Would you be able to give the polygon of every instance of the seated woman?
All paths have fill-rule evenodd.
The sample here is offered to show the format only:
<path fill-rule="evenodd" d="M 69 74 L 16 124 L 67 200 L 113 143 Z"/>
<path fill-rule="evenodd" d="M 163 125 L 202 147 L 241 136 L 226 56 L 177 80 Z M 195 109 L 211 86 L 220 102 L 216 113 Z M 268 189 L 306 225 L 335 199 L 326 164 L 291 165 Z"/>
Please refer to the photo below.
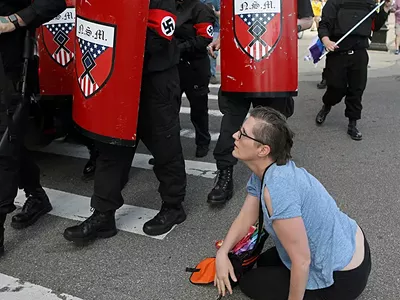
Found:
<path fill-rule="evenodd" d="M 253 299 L 280 300 L 355 300 L 366 287 L 371 268 L 371 260 L 369 246 L 362 231 L 355 221 L 339 210 L 334 200 L 319 181 L 302 168 L 298 168 L 291 159 L 291 153 L 293 133 L 289 128 L 283 115 L 270 108 L 255 108 L 238 132 L 234 134 L 235 143 L 233 155 L 247 165 L 253 172 L 247 186 L 248 194 L 241 211 L 233 223 L 216 256 L 216 270 L 215 283 L 221 295 L 225 296 L 227 290 L 232 293 L 229 276 L 236 282 L 234 271 L 227 254 L 246 234 L 250 226 L 258 220 L 260 200 L 264 216 L 265 229 L 272 238 L 275 246 L 260 255 L 256 268 L 246 273 L 238 283 L 244 294 Z"/>

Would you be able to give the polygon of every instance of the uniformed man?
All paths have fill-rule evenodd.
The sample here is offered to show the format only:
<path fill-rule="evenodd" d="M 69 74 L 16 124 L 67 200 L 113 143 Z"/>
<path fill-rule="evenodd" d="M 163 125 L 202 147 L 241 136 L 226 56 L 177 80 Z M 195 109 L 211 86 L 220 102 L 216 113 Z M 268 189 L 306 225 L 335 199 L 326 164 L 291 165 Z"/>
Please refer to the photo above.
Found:
<path fill-rule="evenodd" d="M 20 127 L 18 131 L 12 130 L 11 122 L 7 124 L 7 120 L 12 119 L 14 110 L 20 99 L 21 90 L 18 89 L 22 75 L 24 40 L 27 28 L 34 29 L 54 18 L 66 8 L 65 0 L 35 0 L 32 5 L 30 0 L 0 0 L 0 72 L 1 76 L 0 81 L 0 124 L 0 136 L 4 137 L 0 153 L 0 254 L 4 253 L 4 224 L 7 214 L 15 210 L 14 200 L 17 194 L 18 187 L 25 190 L 27 198 L 21 212 L 12 218 L 12 227 L 19 229 L 29 226 L 36 222 L 38 218 L 52 209 L 50 202 L 40 183 L 40 171 L 38 167 L 29 156 L 28 152 L 23 143 L 23 128 L 28 119 L 27 108 L 23 109 L 20 116 L 22 123 L 13 125 Z M 9 129 L 7 136 L 3 136 L 7 125 Z M 29 81 L 26 96 L 29 97 Z"/>
<path fill-rule="evenodd" d="M 349 120 L 348 128 L 347 132 L 353 140 L 362 140 L 362 135 L 357 126 L 357 122 L 361 117 L 362 104 L 361 103 L 363 93 L 366 87 L 367 79 L 367 70 L 369 58 L 366 50 L 369 46 L 369 39 L 371 35 L 371 31 L 378 31 L 387 20 L 391 4 L 390 0 L 388 0 L 380 10 L 365 21 L 338 45 L 335 42 L 337 41 L 367 15 L 376 5 L 375 0 L 347 0 L 344 2 L 341 0 L 329 0 L 324 7 L 322 13 L 322 17 L 318 31 L 319 37 L 329 51 L 326 58 L 325 76 L 327 83 L 327 89 L 322 99 L 324 105 L 315 118 L 317 125 L 323 124 L 328 114 L 333 106 L 341 102 L 342 98 L 345 97 L 345 115 Z"/>
<path fill-rule="evenodd" d="M 210 7 L 200 2 L 200 0 L 176 0 L 177 8 L 177 24 L 175 34 L 180 52 L 179 72 L 180 76 L 181 94 L 185 92 L 190 104 L 190 117 L 195 129 L 196 157 L 203 157 L 207 155 L 211 138 L 209 131 L 208 100 L 209 87 L 208 87 L 211 75 L 207 47 L 213 41 L 213 25 L 216 20 L 214 13 Z"/>
<path fill-rule="evenodd" d="M 179 50 L 174 36 L 176 15 L 175 0 L 151 0 L 147 32 L 138 122 L 137 141 L 142 140 L 155 158 L 154 172 L 160 183 L 159 190 L 162 200 L 161 211 L 151 220 L 144 224 L 143 231 L 149 235 L 161 235 L 171 230 L 174 225 L 182 223 L 187 218 L 182 205 L 186 191 L 186 178 L 185 167 L 180 138 L 180 126 L 179 122 L 180 100 L 179 74 L 177 66 L 179 62 Z M 92 216 L 77 226 L 67 228 L 64 233 L 64 237 L 69 241 L 82 242 L 100 237 L 105 238 L 114 236 L 117 232 L 115 221 L 115 211 L 123 205 L 124 201 L 121 192 L 127 181 L 136 148 L 131 148 L 100 143 L 96 143 L 96 147 L 99 151 L 96 168 L 94 188 L 94 193 L 91 199 L 91 205 L 94 210 Z"/>
<path fill-rule="evenodd" d="M 223 115 L 220 131 L 220 135 L 218 139 L 217 144 L 214 150 L 214 157 L 216 161 L 218 172 L 216 183 L 211 191 L 208 195 L 208 203 L 214 205 L 223 204 L 231 198 L 233 194 L 233 166 L 237 164 L 237 159 L 232 156 L 234 141 L 232 135 L 236 132 L 243 122 L 249 110 L 251 103 L 253 107 L 260 106 L 267 106 L 276 109 L 287 117 L 290 117 L 294 112 L 294 102 L 292 97 L 282 98 L 258 98 L 232 97 L 222 96 L 220 89 L 218 99 L 219 107 Z M 313 21 L 313 11 L 309 0 L 298 0 L 298 32 L 311 28 Z M 213 56 L 213 51 L 219 49 L 220 45 L 220 39 L 218 39 L 209 45 L 210 53 Z"/>

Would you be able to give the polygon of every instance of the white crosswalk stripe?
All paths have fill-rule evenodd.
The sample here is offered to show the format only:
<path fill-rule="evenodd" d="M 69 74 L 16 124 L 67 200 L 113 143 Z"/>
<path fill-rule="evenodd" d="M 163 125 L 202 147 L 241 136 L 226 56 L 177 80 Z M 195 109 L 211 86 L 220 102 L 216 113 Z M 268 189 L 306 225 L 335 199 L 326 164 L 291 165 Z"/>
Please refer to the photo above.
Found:
<path fill-rule="evenodd" d="M 82 222 L 88 218 L 92 213 L 90 210 L 90 198 L 70 193 L 47 188 L 45 188 L 47 194 L 54 209 L 49 214 L 60 217 Z M 117 226 L 117 228 L 124 231 L 141 235 L 147 236 L 142 230 L 144 223 L 152 219 L 159 211 L 151 209 L 129 205 L 124 205 L 119 209 L 118 209 L 115 215 Z M 25 194 L 22 190 L 20 190 L 15 201 L 15 205 L 22 207 L 26 199 Z M 148 236 L 162 241 L 168 233 L 160 236 Z"/>
<path fill-rule="evenodd" d="M 62 293 L 58 293 L 47 288 L 28 282 L 23 282 L 19 279 L 0 273 L 0 299 L 5 300 L 84 300 L 67 294 Z"/>

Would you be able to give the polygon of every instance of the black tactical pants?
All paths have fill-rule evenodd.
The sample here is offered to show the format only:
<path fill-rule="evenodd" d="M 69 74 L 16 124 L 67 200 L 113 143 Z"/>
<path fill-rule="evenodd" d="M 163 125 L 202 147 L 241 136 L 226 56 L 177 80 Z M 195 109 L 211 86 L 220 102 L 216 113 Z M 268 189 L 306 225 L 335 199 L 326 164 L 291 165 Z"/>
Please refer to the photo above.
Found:
<path fill-rule="evenodd" d="M 158 190 L 164 203 L 178 205 L 184 201 L 186 190 L 186 176 L 184 159 L 181 146 L 179 116 L 180 104 L 179 70 L 175 67 L 165 71 L 143 76 L 138 122 L 137 141 L 142 140 L 155 159 L 154 172 L 160 183 Z M 94 193 L 91 200 L 91 207 L 103 212 L 120 208 L 124 202 L 121 192 L 128 179 L 129 172 L 136 148 L 126 147 L 96 143 L 99 153 L 95 175 Z"/>
<path fill-rule="evenodd" d="M 180 62 L 179 67 L 181 94 L 185 91 L 190 104 L 190 117 L 196 133 L 195 138 L 195 142 L 197 146 L 207 146 L 210 144 L 211 138 L 209 131 L 208 99 L 209 88 L 208 87 L 211 75 L 210 70 L 210 60 L 207 56 L 202 59 L 189 62 L 185 61 Z"/>
<path fill-rule="evenodd" d="M 40 182 L 40 172 L 39 168 L 32 159 L 28 151 L 21 140 L 26 131 L 26 127 L 29 115 L 29 108 L 27 107 L 22 111 L 21 118 L 24 124 L 18 130 L 19 139 L 11 143 L 7 140 L 0 147 L 0 214 L 5 214 L 13 212 L 16 208 L 14 202 L 16 196 L 19 188 L 23 189 L 27 192 L 33 191 L 41 187 Z M 6 130 L 8 117 L 6 114 L 6 108 L 4 96 L 0 99 L 0 137 L 2 138 Z M 14 80 L 9 79 L 13 76 L 9 75 L 5 81 L 5 90 L 6 94 L 12 96 L 17 102 L 16 95 L 16 85 Z"/>
<path fill-rule="evenodd" d="M 326 62 L 325 76 L 327 81 L 327 89 L 322 99 L 324 104 L 332 106 L 340 103 L 343 97 L 345 97 L 345 103 L 346 107 L 345 112 L 346 117 L 353 120 L 359 120 L 361 117 L 362 106 L 361 102 L 363 93 L 366 87 L 367 79 L 367 70 L 369 59 L 369 57 L 366 49 L 340 53 L 332 53 L 327 55 Z"/>
<path fill-rule="evenodd" d="M 245 98 L 242 96 L 229 96 L 229 97 L 221 95 L 221 90 L 219 90 L 218 100 L 219 108 L 223 115 L 220 130 L 220 135 L 213 153 L 219 170 L 224 169 L 237 163 L 237 159 L 232 154 L 234 146 L 234 140 L 232 136 L 235 132 L 237 132 L 244 121 L 252 103 L 253 107 L 260 106 L 267 106 L 276 109 L 288 118 L 294 113 L 294 102 L 292 97 L 284 98 Z"/>

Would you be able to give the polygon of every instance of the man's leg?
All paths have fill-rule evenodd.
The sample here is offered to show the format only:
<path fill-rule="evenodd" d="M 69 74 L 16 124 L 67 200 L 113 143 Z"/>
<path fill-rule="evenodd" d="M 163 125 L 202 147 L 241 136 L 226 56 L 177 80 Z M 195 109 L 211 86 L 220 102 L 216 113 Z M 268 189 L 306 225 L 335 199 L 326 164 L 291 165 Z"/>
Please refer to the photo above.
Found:
<path fill-rule="evenodd" d="M 250 107 L 250 100 L 240 96 L 234 97 L 227 97 L 222 95 L 220 89 L 219 91 L 218 98 L 219 108 L 223 115 L 220 130 L 220 134 L 214 152 L 214 157 L 216 161 L 218 172 L 216 183 L 211 191 L 208 195 L 208 203 L 213 204 L 223 204 L 233 196 L 233 181 L 232 177 L 233 171 L 233 166 L 237 163 L 237 159 L 233 157 L 232 153 L 234 145 L 234 140 L 232 136 L 240 127 L 245 119 Z"/>
<path fill-rule="evenodd" d="M 196 157 L 202 157 L 206 156 L 209 150 L 209 145 L 211 141 L 211 136 L 209 132 L 208 98 L 209 88 L 208 88 L 210 76 L 210 62 L 207 56 L 203 59 L 191 62 L 191 65 L 186 65 L 183 69 L 180 65 L 180 71 L 181 89 L 183 86 L 190 104 L 191 111 L 190 114 L 191 121 L 195 128 L 196 134 Z"/>
<path fill-rule="evenodd" d="M 174 225 L 182 223 L 187 218 L 182 205 L 185 197 L 187 180 L 186 178 L 185 165 L 180 137 L 180 124 L 179 120 L 180 102 L 180 96 L 179 75 L 177 67 L 165 71 L 148 75 L 143 77 L 138 131 L 144 143 L 154 157 L 155 166 L 153 170 L 160 183 L 158 190 L 162 199 L 162 207 L 159 213 L 151 220 L 144 224 L 143 231 L 149 235 L 160 235 L 170 231 Z"/>
<path fill-rule="evenodd" d="M 294 101 L 293 97 L 280 97 L 278 98 L 252 98 L 251 101 L 253 105 L 253 107 L 261 106 L 270 107 L 278 111 L 283 114 L 286 118 L 288 118 L 292 116 L 294 112 Z"/>
<path fill-rule="evenodd" d="M 43 215 L 51 211 L 52 210 L 52 206 L 46 193 L 40 183 L 40 169 L 31 158 L 28 150 L 22 145 L 21 154 L 20 170 L 19 179 L 19 188 L 24 189 L 27 199 L 22 208 L 21 212 L 13 216 L 11 226 L 16 229 L 20 229 L 25 228 L 33 224 Z"/>
<path fill-rule="evenodd" d="M 331 107 L 341 102 L 342 98 L 346 95 L 347 89 L 347 61 L 348 59 L 347 54 L 337 54 L 333 53 L 327 55 L 326 61 L 325 74 L 327 82 L 327 89 L 322 99 L 324 104 L 322 108 L 318 113 L 316 117 L 316 121 L 317 125 L 322 125 L 324 122 L 331 109 Z"/>
<path fill-rule="evenodd" d="M 99 237 L 106 238 L 114 236 L 117 232 L 115 221 L 115 211 L 123 205 L 124 201 L 121 192 L 127 182 L 131 165 L 136 148 L 126 147 L 106 144 L 96 141 L 95 145 L 99 152 L 99 156 L 97 160 L 97 164 L 94 181 L 94 192 L 91 199 L 91 206 L 94 210 L 93 214 L 86 220 L 77 226 L 70 227 L 65 230 L 64 236 L 67 240 L 75 242 L 85 242 Z"/>
<path fill-rule="evenodd" d="M 348 78 L 349 82 L 347 94 L 345 100 L 346 108 L 345 112 L 345 116 L 349 119 L 348 133 L 353 140 L 361 140 L 363 135 L 359 131 L 356 126 L 357 120 L 361 119 L 362 103 L 362 96 L 364 91 L 366 87 L 367 79 L 367 68 L 369 60 L 367 50 L 359 50 L 349 57 L 350 63 L 348 73 Z"/>
<path fill-rule="evenodd" d="M 13 219 L 12 225 L 16 228 L 23 228 L 33 224 L 42 215 L 51 210 L 51 206 L 46 195 L 39 182 L 40 174 L 39 169 L 28 156 L 23 143 L 23 140 L 29 115 L 29 107 L 25 107 L 21 111 L 20 117 L 21 123 L 17 125 L 13 132 L 18 138 L 10 142 L 6 139 L 0 147 L 0 180 L 1 184 L 0 193 L 0 252 L 3 252 L 4 230 L 4 223 L 6 218 L 6 214 L 13 212 L 16 208 L 14 202 L 19 186 L 25 189 L 28 197 L 21 214 L 16 215 Z M 8 105 L 9 109 L 19 101 L 19 96 L 16 91 L 14 82 L 18 81 L 18 76 L 9 75 L 4 78 L 4 90 L 0 92 L 8 97 L 11 97 L 11 103 L 6 104 L 5 99 L 0 96 L 0 141 L 2 140 L 8 125 L 9 118 L 6 113 Z M 20 221 L 18 224 L 14 221 Z"/>

